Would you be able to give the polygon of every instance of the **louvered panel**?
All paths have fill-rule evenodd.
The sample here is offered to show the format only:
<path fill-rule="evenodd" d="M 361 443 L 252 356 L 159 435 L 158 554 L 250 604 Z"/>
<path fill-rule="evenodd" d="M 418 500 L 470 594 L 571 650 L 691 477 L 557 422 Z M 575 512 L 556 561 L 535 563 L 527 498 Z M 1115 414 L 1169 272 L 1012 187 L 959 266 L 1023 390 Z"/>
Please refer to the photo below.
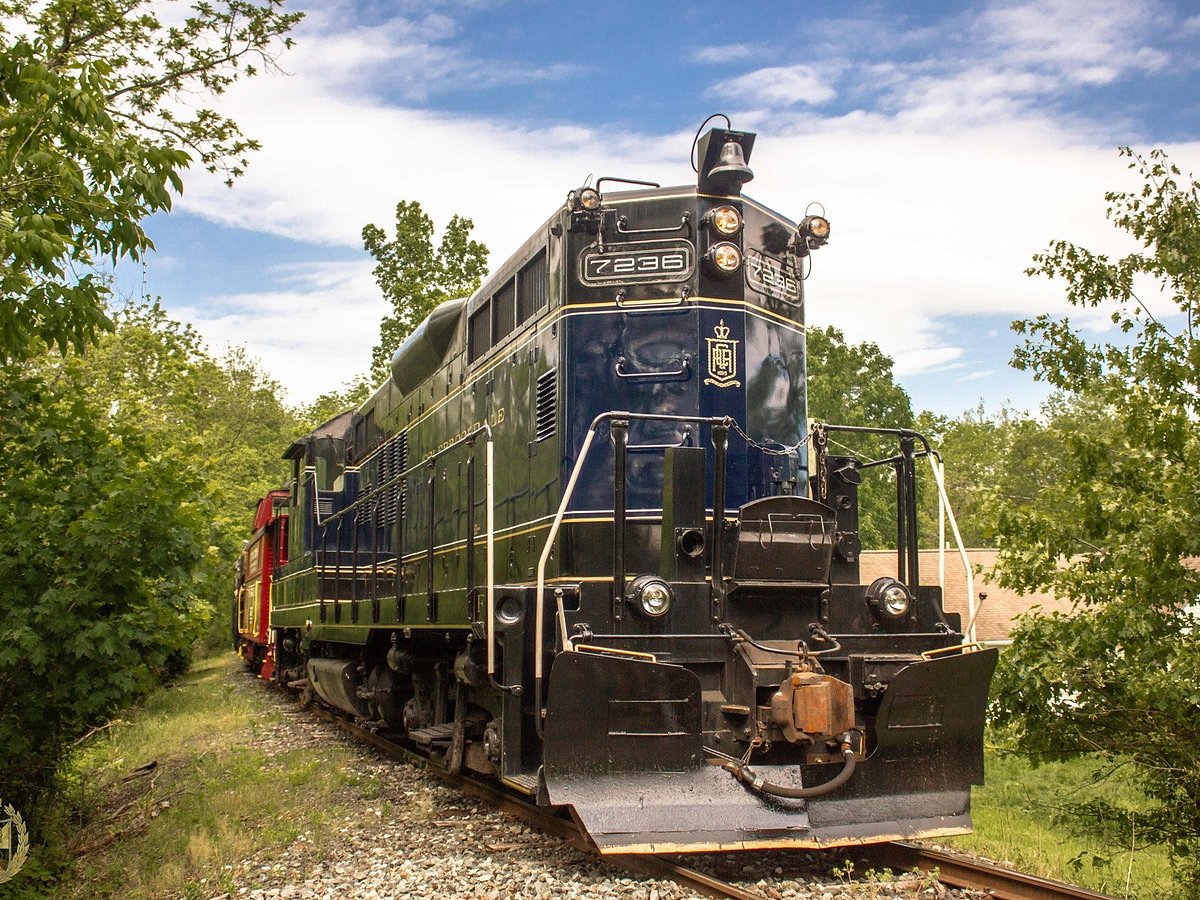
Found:
<path fill-rule="evenodd" d="M 550 370 L 539 377 L 537 381 L 535 407 L 535 441 L 541 441 L 555 435 L 557 411 L 556 370 Z"/>

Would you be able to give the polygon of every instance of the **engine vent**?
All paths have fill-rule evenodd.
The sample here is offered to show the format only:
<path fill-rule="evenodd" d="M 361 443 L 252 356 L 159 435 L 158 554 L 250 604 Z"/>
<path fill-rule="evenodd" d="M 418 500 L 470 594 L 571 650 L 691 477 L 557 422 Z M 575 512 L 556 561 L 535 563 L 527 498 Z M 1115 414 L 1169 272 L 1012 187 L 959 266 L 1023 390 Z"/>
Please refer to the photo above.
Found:
<path fill-rule="evenodd" d="M 383 447 L 379 455 L 380 483 L 385 484 L 407 469 L 407 431 L 400 433 Z M 385 489 L 380 503 L 378 523 L 381 527 L 392 526 L 404 513 L 404 493 L 402 484 L 392 484 Z"/>
<path fill-rule="evenodd" d="M 546 372 L 537 379 L 536 392 L 535 440 L 539 442 L 555 435 L 557 414 L 556 369 Z"/>

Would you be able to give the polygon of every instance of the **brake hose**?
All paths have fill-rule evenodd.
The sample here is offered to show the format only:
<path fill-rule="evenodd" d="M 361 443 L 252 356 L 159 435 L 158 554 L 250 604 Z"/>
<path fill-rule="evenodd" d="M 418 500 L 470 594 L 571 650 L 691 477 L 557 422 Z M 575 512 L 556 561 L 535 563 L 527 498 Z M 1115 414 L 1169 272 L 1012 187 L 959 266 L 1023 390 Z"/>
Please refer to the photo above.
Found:
<path fill-rule="evenodd" d="M 830 781 L 810 787 L 802 787 L 798 788 L 771 783 L 756 774 L 742 761 L 729 761 L 722 766 L 744 784 L 756 791 L 783 798 L 794 799 L 808 799 L 828 794 L 845 784 L 853 774 L 856 765 L 855 754 L 848 740 L 841 743 L 841 751 L 845 762 L 841 771 Z"/>

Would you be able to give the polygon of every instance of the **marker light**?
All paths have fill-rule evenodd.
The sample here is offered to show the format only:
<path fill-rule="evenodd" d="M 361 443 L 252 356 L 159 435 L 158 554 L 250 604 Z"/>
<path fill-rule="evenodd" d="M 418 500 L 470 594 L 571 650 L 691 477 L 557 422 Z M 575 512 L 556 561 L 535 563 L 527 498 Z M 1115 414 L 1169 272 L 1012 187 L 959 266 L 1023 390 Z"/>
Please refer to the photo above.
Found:
<path fill-rule="evenodd" d="M 726 205 L 713 208 L 706 216 L 706 221 L 716 232 L 728 236 L 736 235 L 742 229 L 742 218 L 737 209 L 731 206 Z"/>
<path fill-rule="evenodd" d="M 706 259 L 720 274 L 727 275 L 734 273 L 742 265 L 742 253 L 733 243 L 723 242 L 715 245 L 707 252 Z"/>
<path fill-rule="evenodd" d="M 804 217 L 799 226 L 798 231 L 804 245 L 809 249 L 815 249 L 825 245 L 828 241 L 830 234 L 830 222 L 822 216 L 810 215 Z"/>

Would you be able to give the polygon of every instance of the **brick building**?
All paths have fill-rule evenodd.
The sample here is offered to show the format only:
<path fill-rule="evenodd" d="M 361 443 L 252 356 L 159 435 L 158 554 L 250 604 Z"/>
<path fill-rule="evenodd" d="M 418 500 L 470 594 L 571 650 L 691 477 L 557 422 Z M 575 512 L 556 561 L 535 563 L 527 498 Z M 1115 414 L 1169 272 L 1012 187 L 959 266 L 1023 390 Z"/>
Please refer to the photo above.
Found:
<path fill-rule="evenodd" d="M 985 593 L 987 597 L 978 606 L 976 621 L 976 639 L 983 641 L 1004 639 L 1008 637 L 1013 620 L 1037 604 L 1047 613 L 1057 611 L 1070 612 L 1070 601 L 1058 600 L 1050 592 L 1021 595 L 987 580 L 999 553 L 993 549 L 972 549 L 967 552 L 973 566 L 981 566 L 984 574 L 975 576 L 975 594 Z M 947 550 L 945 556 L 946 581 L 944 589 L 946 611 L 961 614 L 964 628 L 969 619 L 965 577 L 958 551 Z M 884 576 L 896 576 L 896 556 L 894 551 L 864 551 L 861 556 L 861 583 L 868 584 L 876 578 Z M 920 572 L 923 583 L 937 583 L 938 563 L 937 550 L 920 550 Z"/>

